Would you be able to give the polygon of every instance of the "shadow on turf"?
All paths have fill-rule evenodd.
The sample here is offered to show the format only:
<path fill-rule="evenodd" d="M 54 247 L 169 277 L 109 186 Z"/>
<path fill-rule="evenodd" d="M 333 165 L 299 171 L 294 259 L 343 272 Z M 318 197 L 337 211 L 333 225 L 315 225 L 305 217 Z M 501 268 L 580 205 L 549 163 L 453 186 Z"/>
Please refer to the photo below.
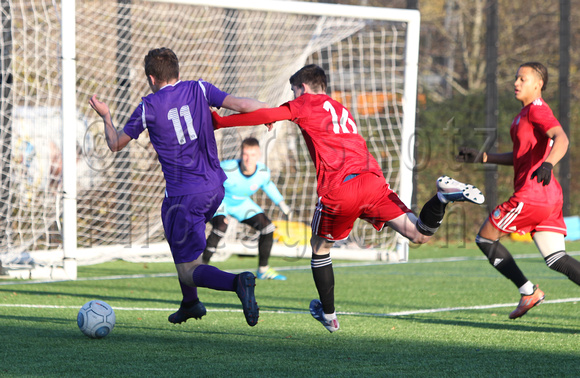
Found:
<path fill-rule="evenodd" d="M 508 324 L 506 318 L 506 323 L 495 323 L 479 322 L 464 320 L 449 320 L 434 318 L 415 317 L 411 316 L 407 316 L 403 317 L 395 317 L 399 320 L 411 321 L 415 323 L 420 323 L 442 325 L 448 325 L 483 329 L 506 330 L 532 332 L 540 332 L 570 334 L 577 334 L 579 329 L 559 328 L 552 326 L 540 326 L 536 324 L 527 325 L 519 320 L 511 320 Z"/>
<path fill-rule="evenodd" d="M 138 302 L 145 303 L 149 302 L 171 304 L 175 304 L 179 305 L 179 301 L 174 300 L 145 298 L 125 296 L 114 296 L 98 294 L 94 293 L 96 289 L 90 292 L 82 293 L 73 293 L 53 291 L 44 291 L 22 290 L 15 290 L 12 288 L 0 289 L 0 293 L 4 292 L 10 294 L 14 293 L 18 295 L 29 295 L 36 296 L 40 295 L 45 296 L 51 296 L 63 298 L 67 297 L 74 298 L 83 298 L 84 301 L 88 298 L 93 299 L 98 299 L 112 301 L 116 300 L 123 301 Z"/>
<path fill-rule="evenodd" d="M 180 299 L 173 299 L 149 298 L 126 296 L 117 296 L 98 294 L 94 288 L 89 292 L 75 293 L 54 291 L 30 290 L 18 290 L 8 288 L 0 288 L 0 293 L 36 296 L 47 296 L 59 299 L 54 299 L 50 304 L 57 305 L 73 305 L 65 298 L 76 298 L 83 299 L 78 302 L 79 307 L 89 300 L 96 299 L 103 300 L 115 307 L 112 303 L 126 301 L 126 302 L 138 304 L 139 307 L 156 307 L 161 304 L 171 308 L 179 309 L 180 303 Z M 227 298 L 229 302 L 216 303 L 203 300 L 203 294 L 200 292 L 200 299 L 207 309 L 228 309 L 241 307 L 239 300 L 233 292 L 224 292 L 224 301 Z M 258 305 L 262 310 L 307 313 L 309 300 L 304 307 L 272 306 L 263 305 L 276 298 L 265 296 L 257 296 Z M 179 294 L 173 293 L 171 294 L 176 296 Z"/>
<path fill-rule="evenodd" d="M 53 329 L 32 325 L 10 326 L 14 338 L 2 352 L 5 360 L 22 362 L 4 364 L 0 369 L 0 375 L 13 376 L 186 376 L 305 376 L 378 376 L 576 376 L 577 353 L 560 353 L 556 351 L 507 349 L 503 347 L 487 347 L 456 345 L 445 342 L 391 340 L 378 344 L 376 337 L 337 337 L 326 332 L 314 337 L 310 332 L 300 331 L 306 338 L 286 338 L 258 335 L 248 326 L 247 333 L 240 329 L 233 332 L 208 331 L 166 332 L 179 327 L 146 327 L 123 324 L 109 336 L 101 340 L 90 339 L 81 334 L 72 321 L 71 327 Z M 37 354 L 39 341 L 50 341 L 50 347 Z M 332 358 L 321 359 L 321 349 L 331 351 Z M 527 364 L 521 361 L 541 361 L 541 363 Z"/>
<path fill-rule="evenodd" d="M 138 330 L 142 330 L 143 334 L 149 334 L 160 331 L 167 332 L 176 332 L 180 333 L 185 332 L 189 334 L 220 335 L 245 336 L 264 338 L 278 339 L 281 337 L 275 337 L 271 335 L 258 334 L 250 332 L 252 329 L 248 326 L 247 328 L 248 332 L 227 331 L 221 332 L 209 330 L 192 329 L 185 324 L 173 324 L 167 323 L 166 327 L 152 327 L 123 322 L 117 322 L 114 330 L 117 338 L 123 338 L 128 336 L 118 329 L 121 328 L 127 330 L 131 329 Z M 36 323 L 45 323 L 70 325 L 73 330 L 77 329 L 76 317 L 71 319 L 54 317 L 20 316 L 12 315 L 0 315 L 0 320 L 13 320 Z M 31 333 L 38 336 L 44 333 L 52 333 L 53 331 L 43 328 L 39 328 Z M 240 312 L 240 327 L 245 327 L 245 321 L 243 316 Z M 30 332 L 33 328 L 29 326 L 23 328 Z M 131 339 L 134 339 L 135 335 L 130 335 Z M 86 337 L 79 334 L 81 339 Z M 191 318 L 188 322 L 192 322 Z M 64 335 L 68 337 L 71 335 Z"/>
<path fill-rule="evenodd" d="M 41 323 L 51 323 L 64 324 L 68 324 L 72 323 L 76 325 L 76 318 L 72 320 L 68 319 L 59 318 L 53 317 L 45 317 L 27 316 L 5 315 L 0 315 L 0 319 L 12 320 L 27 321 Z"/>
<path fill-rule="evenodd" d="M 60 298 L 57 300 L 53 300 L 52 305 L 65 305 L 67 301 L 63 298 L 82 298 L 80 306 L 87 301 L 93 299 L 100 299 L 108 302 L 123 301 L 139 303 L 141 307 L 145 307 L 148 303 L 157 304 L 164 304 L 173 307 L 177 310 L 180 304 L 180 300 L 176 300 L 153 298 L 145 298 L 124 296 L 98 295 L 93 292 L 87 293 L 69 293 L 53 291 L 38 291 L 26 290 L 0 289 L 0 293 L 37 296 L 39 295 Z M 201 297 L 202 301 L 206 307 L 217 308 L 228 308 L 240 306 L 240 303 L 234 292 L 223 295 L 231 296 L 232 303 L 213 303 L 204 301 Z"/>

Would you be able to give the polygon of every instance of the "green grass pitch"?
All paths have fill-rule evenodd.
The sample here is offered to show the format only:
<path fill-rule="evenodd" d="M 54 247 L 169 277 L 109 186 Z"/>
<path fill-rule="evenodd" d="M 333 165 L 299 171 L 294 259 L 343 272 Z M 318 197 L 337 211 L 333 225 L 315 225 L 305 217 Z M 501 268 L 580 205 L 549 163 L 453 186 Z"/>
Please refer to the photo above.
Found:
<path fill-rule="evenodd" d="M 331 334 L 309 315 L 308 308 L 310 300 L 317 297 L 308 260 L 273 258 L 270 264 L 288 276 L 288 281 L 257 281 L 256 294 L 261 313 L 256 327 L 247 326 L 235 293 L 198 289 L 209 313 L 201 320 L 174 325 L 167 322 L 167 316 L 177 308 L 181 298 L 173 263 L 136 264 L 121 261 L 79 268 L 79 280 L 58 282 L 0 281 L 0 376 L 173 376 L 262 376 L 266 377 L 311 376 L 580 376 L 580 288 L 563 276 L 547 268 L 533 244 L 506 242 L 525 274 L 546 292 L 546 301 L 518 320 L 509 320 L 508 316 L 519 299 L 516 288 L 491 267 L 475 247 L 424 246 L 410 250 L 411 261 L 404 264 L 334 261 L 336 282 L 336 303 L 341 329 Z M 77 310 L 90 299 L 102 299 L 115 308 L 117 320 L 114 330 L 104 339 L 89 339 L 80 332 L 76 324 Z M 256 269 L 256 257 L 234 257 L 216 266 L 232 272 Z M 580 243 L 567 243 L 568 251 L 580 251 Z"/>

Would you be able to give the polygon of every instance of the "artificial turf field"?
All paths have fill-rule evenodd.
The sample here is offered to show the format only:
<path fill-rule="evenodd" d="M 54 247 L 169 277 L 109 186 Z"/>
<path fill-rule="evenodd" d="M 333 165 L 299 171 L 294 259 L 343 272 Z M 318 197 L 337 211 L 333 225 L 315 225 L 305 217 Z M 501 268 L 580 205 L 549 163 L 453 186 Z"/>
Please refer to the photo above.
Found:
<path fill-rule="evenodd" d="M 565 277 L 549 269 L 533 245 L 507 241 L 525 275 L 546 292 L 546 301 L 518 320 L 507 319 L 519 299 L 516 288 L 491 267 L 474 245 L 464 248 L 425 245 L 411 250 L 409 263 L 393 264 L 371 262 L 334 261 L 336 284 L 336 302 L 341 329 L 331 334 L 310 316 L 308 309 L 310 300 L 317 297 L 308 260 L 272 258 L 270 264 L 288 276 L 288 281 L 257 281 L 256 295 L 260 310 L 260 320 L 254 328 L 246 325 L 236 293 L 199 289 L 200 298 L 209 311 L 202 320 L 191 319 L 180 325 L 169 324 L 166 317 L 178 308 L 181 297 L 173 263 L 130 263 L 122 261 L 79 267 L 79 280 L 58 282 L 0 281 L 0 376 L 173 376 L 215 377 L 228 376 L 521 376 L 580 376 L 580 288 Z M 80 332 L 76 324 L 77 310 L 90 299 L 103 299 L 115 309 L 117 320 L 113 333 L 103 339 L 89 339 Z M 255 269 L 257 258 L 235 256 L 215 266 L 233 272 Z M 567 249 L 579 259 L 580 243 L 567 243 Z"/>

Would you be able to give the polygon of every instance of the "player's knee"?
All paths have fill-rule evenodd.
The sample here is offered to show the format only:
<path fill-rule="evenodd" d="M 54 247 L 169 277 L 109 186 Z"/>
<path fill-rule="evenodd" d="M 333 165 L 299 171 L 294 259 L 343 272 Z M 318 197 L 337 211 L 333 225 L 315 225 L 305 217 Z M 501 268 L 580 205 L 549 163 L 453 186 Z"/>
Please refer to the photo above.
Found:
<path fill-rule="evenodd" d="M 423 223 L 421 219 L 414 216 L 413 213 L 413 217 L 409 219 L 414 223 L 415 229 L 408 235 L 406 235 L 412 243 L 419 244 L 423 244 L 430 240 L 430 239 L 434 234 L 437 230 L 437 228 L 433 228 L 429 227 Z"/>
<path fill-rule="evenodd" d="M 567 255 L 565 251 L 559 251 L 554 253 L 553 253 L 548 256 L 544 258 L 546 264 L 550 269 L 561 272 L 566 265 L 569 256 Z"/>
<path fill-rule="evenodd" d="M 218 234 L 218 236 L 223 237 L 225 234 L 227 230 L 228 226 L 227 218 L 226 217 L 222 215 L 218 215 L 211 220 L 212 228 L 212 232 L 216 231 L 216 234 Z"/>
<path fill-rule="evenodd" d="M 487 239 L 477 235 L 476 240 L 475 239 L 476 244 L 483 253 L 487 257 L 490 264 L 496 267 L 503 262 L 509 260 L 513 258 L 507 249 L 497 240 L 493 240 Z"/>
<path fill-rule="evenodd" d="M 270 222 L 270 223 L 266 225 L 266 226 L 259 230 L 261 237 L 265 237 L 267 236 L 273 238 L 273 233 L 275 230 L 275 226 L 274 224 Z"/>
<path fill-rule="evenodd" d="M 546 265 L 551 269 L 567 276 L 571 280 L 576 283 L 580 285 L 580 262 L 570 256 L 564 251 L 558 251 L 546 257 L 545 258 Z"/>
<path fill-rule="evenodd" d="M 225 236 L 227 228 L 224 230 L 223 231 L 219 229 L 214 227 L 211 232 L 210 234 L 210 238 L 211 237 L 218 240 L 218 241 L 222 239 Z"/>

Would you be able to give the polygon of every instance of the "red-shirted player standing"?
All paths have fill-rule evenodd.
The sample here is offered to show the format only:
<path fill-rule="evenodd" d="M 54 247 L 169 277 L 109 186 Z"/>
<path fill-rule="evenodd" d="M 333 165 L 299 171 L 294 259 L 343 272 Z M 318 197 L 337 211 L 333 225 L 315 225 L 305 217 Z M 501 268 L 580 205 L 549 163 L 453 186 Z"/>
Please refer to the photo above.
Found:
<path fill-rule="evenodd" d="M 484 153 L 468 148 L 461 148 L 456 160 L 471 163 L 489 163 L 514 166 L 514 193 L 510 199 L 495 208 L 483 224 L 476 238 L 476 243 L 495 268 L 519 288 L 521 299 L 516 309 L 508 317 L 514 319 L 522 316 L 530 309 L 544 300 L 544 292 L 530 282 L 520 270 L 509 252 L 499 241 L 501 237 L 513 232 L 530 232 L 536 245 L 550 268 L 566 275 L 575 283 L 580 284 L 580 262 L 566 254 L 564 238 L 567 232 L 562 213 L 563 198 L 562 189 L 552 173 L 552 169 L 566 153 L 569 142 L 564 131 L 548 106 L 541 96 L 548 82 L 548 71 L 541 63 L 529 62 L 521 65 L 517 72 L 515 80 L 515 96 L 522 104 L 523 108 L 511 124 L 510 133 L 513 143 L 513 151 L 505 153 Z"/>
<path fill-rule="evenodd" d="M 380 231 L 386 224 L 415 243 L 425 243 L 438 228 L 444 215 L 446 204 L 453 201 L 470 201 L 480 205 L 485 199 L 480 190 L 471 185 L 464 184 L 445 176 L 437 179 L 438 192 L 423 208 L 418 219 L 389 187 L 375 158 L 370 154 L 351 114 L 343 105 L 325 94 L 327 84 L 325 71 L 315 65 L 307 65 L 297 72 L 289 79 L 295 99 L 277 108 L 263 109 L 251 113 L 239 114 L 221 118 L 214 113 L 214 124 L 215 128 L 268 124 L 283 120 L 290 120 L 299 125 L 317 171 L 317 192 L 319 199 L 312 221 L 313 235 L 311 239 L 312 253 L 311 268 L 320 299 L 313 299 L 310 305 L 310 313 L 332 333 L 339 328 L 334 305 L 334 278 L 330 250 L 334 242 L 347 238 L 357 217 L 367 221 Z"/>

